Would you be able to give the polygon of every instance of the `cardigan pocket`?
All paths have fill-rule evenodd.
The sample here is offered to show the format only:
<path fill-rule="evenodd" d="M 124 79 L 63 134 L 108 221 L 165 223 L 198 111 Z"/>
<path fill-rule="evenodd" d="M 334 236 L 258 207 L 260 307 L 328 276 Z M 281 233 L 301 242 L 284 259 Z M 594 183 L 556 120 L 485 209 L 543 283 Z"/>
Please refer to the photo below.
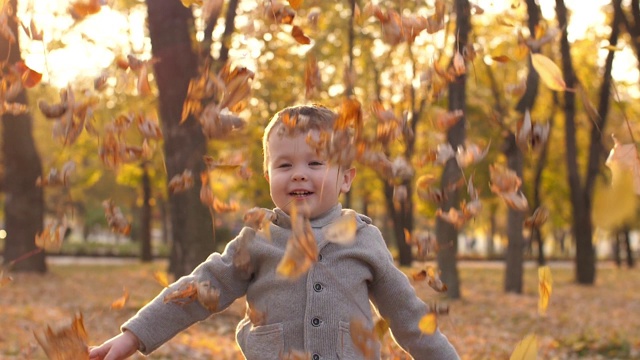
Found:
<path fill-rule="evenodd" d="M 353 343 L 350 332 L 350 325 L 348 322 L 340 321 L 339 324 L 338 338 L 337 340 L 338 342 L 337 347 L 338 351 L 339 359 L 344 360 L 357 360 L 364 359 L 363 354 L 357 349 Z"/>
<path fill-rule="evenodd" d="M 247 323 L 237 332 L 237 340 L 243 354 L 247 360 L 279 360 L 284 350 L 283 328 L 283 324 L 279 323 L 259 326 L 252 326 L 251 323 Z"/>

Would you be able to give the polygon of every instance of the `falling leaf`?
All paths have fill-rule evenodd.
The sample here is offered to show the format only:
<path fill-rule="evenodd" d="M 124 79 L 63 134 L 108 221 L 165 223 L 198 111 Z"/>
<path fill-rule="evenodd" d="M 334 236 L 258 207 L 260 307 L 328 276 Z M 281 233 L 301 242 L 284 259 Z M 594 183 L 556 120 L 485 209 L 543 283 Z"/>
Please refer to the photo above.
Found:
<path fill-rule="evenodd" d="M 59 172 L 56 168 L 50 169 L 49 173 L 45 178 L 39 177 L 36 180 L 36 186 L 67 186 L 69 178 L 71 174 L 75 169 L 75 161 L 67 161 L 62 167 Z"/>
<path fill-rule="evenodd" d="M 601 184 L 596 185 L 592 208 L 592 218 L 595 226 L 606 229 L 614 229 L 624 224 L 631 223 L 636 215 L 638 201 L 638 197 L 634 191 L 634 181 L 630 172 L 620 170 L 619 175 L 614 175 L 615 183 L 610 186 L 605 186 Z"/>
<path fill-rule="evenodd" d="M 373 358 L 374 352 L 377 346 L 377 338 L 374 329 L 369 329 L 362 320 L 357 319 L 353 319 L 349 325 L 349 332 L 353 344 L 356 348 L 363 356 L 365 359 L 369 359 Z"/>
<path fill-rule="evenodd" d="M 220 291 L 216 288 L 211 285 L 210 281 L 201 281 L 196 283 L 197 295 L 197 299 L 199 303 L 209 311 L 214 312 L 217 310 L 220 296 Z"/>
<path fill-rule="evenodd" d="M 300 44 L 306 45 L 311 43 L 311 39 L 305 35 L 303 31 L 299 26 L 295 25 L 292 28 L 291 33 L 292 37 Z"/>
<path fill-rule="evenodd" d="M 303 2 L 303 0 L 288 0 L 290 6 L 295 10 L 299 10 Z"/>
<path fill-rule="evenodd" d="M 70 324 L 61 327 L 54 330 L 48 325 L 45 330 L 40 330 L 34 331 L 34 335 L 37 341 L 43 349 L 49 359 L 56 360 L 89 360 L 89 350 L 86 343 L 88 338 L 83 322 L 83 318 L 81 314 L 77 314 L 72 320 Z"/>
<path fill-rule="evenodd" d="M 326 240 L 341 245 L 350 245 L 355 241 L 355 237 L 357 230 L 356 213 L 353 211 L 346 211 L 342 216 L 332 223 L 323 228 L 323 232 Z"/>
<path fill-rule="evenodd" d="M 293 206 L 291 212 L 290 216 L 292 224 L 292 235 L 288 240 L 284 255 L 277 267 L 276 272 L 280 275 L 290 279 L 296 279 L 305 273 L 317 262 L 318 254 L 318 249 L 316 240 L 313 234 L 309 220 L 300 213 L 297 207 Z"/>
<path fill-rule="evenodd" d="M 179 305 L 185 305 L 193 302 L 197 297 L 197 287 L 194 281 L 190 281 L 185 284 L 182 284 L 181 286 L 164 296 L 163 301 L 165 303 L 173 303 Z"/>
<path fill-rule="evenodd" d="M 211 208 L 214 208 L 215 197 L 212 190 L 211 186 L 209 183 L 209 174 L 206 170 L 200 173 L 201 177 L 201 187 L 199 195 L 200 195 L 200 199 L 201 203 Z"/>
<path fill-rule="evenodd" d="M 56 221 L 46 225 L 42 232 L 36 234 L 35 239 L 35 246 L 48 252 L 59 252 L 62 246 L 62 244 L 67 228 L 65 223 Z"/>
<path fill-rule="evenodd" d="M 131 225 L 122 212 L 118 206 L 115 206 L 114 202 L 110 199 L 104 200 L 102 204 L 105 211 L 105 217 L 109 226 L 111 230 L 117 233 L 124 235 L 128 235 L 131 230 Z"/>
<path fill-rule="evenodd" d="M 523 340 L 519 342 L 510 357 L 510 360 L 538 360 L 538 348 L 537 337 L 532 334 L 526 336 Z"/>
<path fill-rule="evenodd" d="M 221 213 L 234 212 L 238 210 L 239 206 L 239 204 L 235 201 L 230 201 L 229 203 L 225 203 L 221 201 L 216 197 L 214 197 L 213 202 L 213 208 L 216 213 Z"/>
<path fill-rule="evenodd" d="M 547 309 L 552 291 L 552 279 L 551 272 L 549 266 L 541 266 L 538 268 L 539 290 L 539 295 L 538 310 L 541 316 L 542 315 L 546 314 Z"/>
<path fill-rule="evenodd" d="M 563 91 L 567 90 L 565 82 L 561 71 L 552 60 L 545 56 L 537 53 L 531 54 L 533 67 L 537 71 L 545 85 L 552 90 L 559 91 Z"/>
<path fill-rule="evenodd" d="M 441 271 L 429 265 L 426 269 L 426 276 L 427 284 L 433 289 L 438 292 L 443 292 L 447 291 L 447 286 L 440 278 Z"/>
<path fill-rule="evenodd" d="M 545 223 L 548 218 L 549 212 L 547 208 L 543 206 L 539 206 L 539 207 L 535 209 L 532 215 L 525 220 L 524 226 L 531 228 L 532 227 L 539 228 Z"/>
<path fill-rule="evenodd" d="M 507 56 L 505 55 L 495 55 L 497 56 L 492 56 L 491 59 L 497 62 L 502 63 L 506 63 L 512 60 Z"/>
<path fill-rule="evenodd" d="M 389 325 L 387 321 L 383 318 L 379 318 L 375 323 L 374 326 L 374 332 L 377 337 L 378 341 L 382 342 L 384 337 L 389 330 Z"/>
<path fill-rule="evenodd" d="M 610 152 L 606 162 L 606 165 L 612 170 L 612 186 L 617 186 L 621 179 L 629 176 L 632 178 L 633 186 L 633 190 L 636 195 L 640 195 L 640 155 L 635 144 L 622 144 L 614 137 L 615 144 Z"/>
<path fill-rule="evenodd" d="M 305 98 L 309 99 L 312 98 L 319 92 L 321 84 L 321 75 L 316 58 L 312 53 L 307 54 L 307 59 L 305 69 Z"/>
<path fill-rule="evenodd" d="M 24 87 L 28 89 L 33 87 L 40 83 L 42 78 L 42 74 L 34 70 L 27 66 L 24 62 L 20 61 L 13 66 L 20 74 L 21 81 Z"/>
<path fill-rule="evenodd" d="M 253 326 L 258 326 L 265 325 L 266 321 L 266 316 L 267 316 L 266 312 L 258 310 L 253 304 L 247 303 L 247 314 Z"/>
<path fill-rule="evenodd" d="M 153 276 L 153 277 L 161 286 L 165 287 L 165 288 L 169 286 L 168 274 L 166 272 L 160 271 L 154 271 Z"/>
<path fill-rule="evenodd" d="M 435 313 L 431 312 L 429 312 L 421 318 L 418 325 L 419 325 L 419 329 L 425 334 L 429 335 L 433 335 L 435 332 L 437 328 L 437 317 Z"/>
<path fill-rule="evenodd" d="M 190 170 L 186 169 L 180 174 L 178 174 L 172 177 L 168 184 L 168 189 L 170 194 L 174 194 L 178 193 L 183 192 L 189 189 L 194 186 L 194 181 L 192 173 Z"/>
<path fill-rule="evenodd" d="M 81 20 L 90 15 L 98 13 L 101 9 L 100 0 L 79 0 L 72 3 L 69 8 L 69 11 L 75 19 Z"/>
<path fill-rule="evenodd" d="M 0 288 L 1 288 L 13 281 L 13 278 L 10 276 L 5 276 L 4 274 L 4 270 L 0 270 Z"/>
<path fill-rule="evenodd" d="M 112 310 L 119 310 L 123 309 L 127 302 L 129 298 L 129 293 L 127 289 L 125 288 L 121 297 L 112 302 L 111 307 Z"/>

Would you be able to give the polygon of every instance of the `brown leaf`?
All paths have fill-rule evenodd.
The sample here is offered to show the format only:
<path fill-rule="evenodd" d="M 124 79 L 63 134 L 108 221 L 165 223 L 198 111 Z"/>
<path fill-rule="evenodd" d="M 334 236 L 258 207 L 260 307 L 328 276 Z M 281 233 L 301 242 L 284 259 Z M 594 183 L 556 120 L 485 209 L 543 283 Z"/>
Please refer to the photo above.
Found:
<path fill-rule="evenodd" d="M 215 207 L 214 206 L 215 198 L 211 187 L 209 183 L 209 173 L 204 170 L 201 174 L 201 180 L 200 199 L 201 203 L 211 208 Z"/>
<path fill-rule="evenodd" d="M 292 37 L 300 44 L 306 45 L 311 43 L 311 39 L 305 35 L 303 31 L 299 26 L 295 25 L 292 28 L 291 33 Z"/>
<path fill-rule="evenodd" d="M 114 202 L 110 199 L 104 200 L 102 204 L 105 211 L 105 217 L 107 220 L 108 226 L 115 232 L 124 235 L 128 235 L 131 230 L 131 225 L 122 212 L 119 207 L 115 206 Z"/>
<path fill-rule="evenodd" d="M 86 343 L 88 336 L 84 326 L 82 314 L 75 315 L 70 324 L 61 327 L 54 330 L 48 325 L 45 330 L 40 330 L 34 331 L 34 335 L 37 341 L 43 349 L 49 359 L 56 360 L 89 360 L 89 350 Z"/>
<path fill-rule="evenodd" d="M 345 211 L 345 213 L 339 218 L 332 223 L 323 228 L 323 232 L 326 240 L 341 245 L 350 245 L 355 241 L 355 237 L 357 230 L 356 213 L 353 211 Z"/>
<path fill-rule="evenodd" d="M 196 283 L 197 299 L 201 305 L 211 312 L 215 312 L 217 310 L 220 296 L 220 292 L 217 288 L 213 287 L 209 281 L 201 281 Z"/>
<path fill-rule="evenodd" d="M 168 184 L 168 189 L 170 194 L 173 194 L 183 192 L 189 189 L 194 186 L 194 181 L 193 176 L 191 170 L 186 169 L 180 174 L 176 175 L 172 177 Z"/>
<path fill-rule="evenodd" d="M 292 234 L 287 243 L 284 255 L 277 268 L 276 271 L 280 275 L 290 279 L 296 279 L 305 273 L 317 262 L 318 254 L 317 244 L 310 225 L 309 219 L 302 215 L 297 207 L 293 206 L 291 212 Z"/>
<path fill-rule="evenodd" d="M 154 271 L 153 273 L 153 277 L 161 286 L 165 287 L 165 288 L 169 286 L 168 274 L 166 272 L 160 271 Z"/>
<path fill-rule="evenodd" d="M 377 346 L 377 338 L 375 333 L 373 329 L 368 329 L 364 322 L 358 319 L 353 319 L 350 323 L 349 331 L 353 344 L 356 348 L 363 356 L 366 359 L 372 359 L 375 353 L 375 350 Z"/>

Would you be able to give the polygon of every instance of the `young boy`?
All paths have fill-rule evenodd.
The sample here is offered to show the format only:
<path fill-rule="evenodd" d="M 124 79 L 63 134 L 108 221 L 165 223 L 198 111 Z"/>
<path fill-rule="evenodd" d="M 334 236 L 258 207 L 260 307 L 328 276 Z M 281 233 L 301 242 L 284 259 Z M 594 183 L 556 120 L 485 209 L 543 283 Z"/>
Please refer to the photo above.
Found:
<path fill-rule="evenodd" d="M 265 176 L 270 186 L 270 193 L 275 206 L 270 221 L 258 232 L 255 226 L 243 228 L 238 237 L 229 243 L 222 254 L 214 253 L 191 273 L 172 284 L 122 326 L 122 333 L 90 351 L 90 359 L 116 360 L 127 358 L 138 350 L 147 355 L 181 331 L 230 305 L 235 300 L 245 294 L 248 306 L 247 316 L 237 325 L 236 339 L 246 359 L 273 360 L 299 354 L 314 360 L 380 358 L 380 348 L 378 342 L 370 341 L 368 348 L 357 341 L 361 334 L 354 324 L 361 324 L 369 330 L 373 327 L 370 299 L 388 323 L 395 340 L 416 359 L 458 359 L 457 353 L 446 337 L 437 330 L 431 336 L 420 331 L 418 324 L 429 308 L 417 296 L 407 277 L 396 268 L 379 230 L 368 217 L 342 208 L 338 200 L 340 194 L 348 192 L 357 171 L 349 165 L 351 158 L 335 154 L 345 153 L 335 130 L 338 117 L 335 113 L 319 105 L 288 107 L 272 117 L 263 137 Z M 214 294 L 214 302 L 193 301 L 180 303 L 164 302 L 187 284 L 204 282 L 209 285 L 209 295 Z M 335 242 L 335 237 L 351 237 L 334 225 L 352 215 L 357 229 L 353 238 Z M 345 135 L 344 123 L 342 129 L 339 133 Z"/>

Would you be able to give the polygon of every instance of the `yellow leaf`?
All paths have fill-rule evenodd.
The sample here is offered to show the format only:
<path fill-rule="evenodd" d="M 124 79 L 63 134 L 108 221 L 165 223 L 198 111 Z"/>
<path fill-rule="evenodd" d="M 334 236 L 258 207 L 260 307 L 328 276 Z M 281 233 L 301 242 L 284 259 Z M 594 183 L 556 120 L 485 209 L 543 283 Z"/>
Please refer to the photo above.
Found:
<path fill-rule="evenodd" d="M 612 165 L 612 171 L 616 180 L 611 186 L 597 186 L 595 192 L 593 203 L 592 218 L 594 225 L 606 229 L 612 229 L 629 222 L 635 218 L 638 198 L 635 194 L 632 173 L 615 168 L 617 167 Z"/>
<path fill-rule="evenodd" d="M 419 325 L 419 329 L 425 334 L 430 335 L 434 334 L 437 328 L 437 318 L 435 313 L 428 313 L 420 319 Z"/>
<path fill-rule="evenodd" d="M 335 243 L 342 245 L 350 245 L 355 239 L 356 231 L 357 233 L 356 213 L 352 211 L 349 211 L 323 229 L 326 240 Z"/>
<path fill-rule="evenodd" d="M 552 279 L 551 272 L 549 266 L 542 266 L 538 268 L 539 284 L 539 297 L 538 310 L 541 315 L 545 314 L 548 306 L 550 297 L 552 292 Z"/>
<path fill-rule="evenodd" d="M 545 56 L 541 54 L 531 54 L 533 66 L 540 76 L 545 85 L 552 90 L 559 91 L 563 91 L 567 90 L 566 85 L 564 81 L 563 76 L 561 71 L 552 60 Z"/>
<path fill-rule="evenodd" d="M 537 360 L 538 356 L 538 348 L 537 339 L 535 335 L 531 334 L 526 336 L 523 340 L 519 342 L 512 354 L 509 360 Z"/>
<path fill-rule="evenodd" d="M 154 279 L 161 285 L 164 287 L 168 287 L 169 283 L 168 278 L 168 276 L 166 272 L 159 271 L 155 271 L 153 274 Z"/>

